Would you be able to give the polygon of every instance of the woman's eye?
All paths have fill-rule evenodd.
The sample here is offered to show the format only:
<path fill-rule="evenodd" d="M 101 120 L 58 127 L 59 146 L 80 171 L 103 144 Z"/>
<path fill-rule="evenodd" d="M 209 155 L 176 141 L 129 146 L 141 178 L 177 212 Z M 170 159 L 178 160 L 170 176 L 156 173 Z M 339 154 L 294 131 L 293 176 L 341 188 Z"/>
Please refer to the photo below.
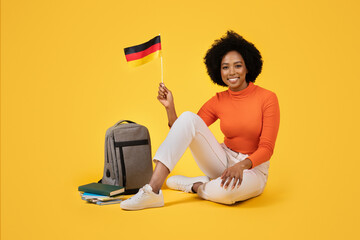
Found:
<path fill-rule="evenodd" d="M 229 67 L 225 66 L 221 69 L 225 70 L 228 69 L 228 68 Z"/>
<path fill-rule="evenodd" d="M 236 65 L 237 68 L 241 68 L 243 66 L 241 65 Z"/>

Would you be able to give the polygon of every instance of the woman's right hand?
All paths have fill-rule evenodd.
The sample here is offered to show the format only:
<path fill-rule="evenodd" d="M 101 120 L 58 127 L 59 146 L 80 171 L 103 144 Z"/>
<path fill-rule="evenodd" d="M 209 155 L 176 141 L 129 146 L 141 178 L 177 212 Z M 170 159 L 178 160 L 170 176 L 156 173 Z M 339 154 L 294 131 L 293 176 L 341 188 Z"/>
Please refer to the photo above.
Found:
<path fill-rule="evenodd" d="M 165 83 L 160 83 L 159 86 L 158 94 L 157 98 L 163 106 L 167 109 L 173 107 L 174 107 L 174 101 L 172 93 L 169 89 L 168 90 L 164 84 Z"/>

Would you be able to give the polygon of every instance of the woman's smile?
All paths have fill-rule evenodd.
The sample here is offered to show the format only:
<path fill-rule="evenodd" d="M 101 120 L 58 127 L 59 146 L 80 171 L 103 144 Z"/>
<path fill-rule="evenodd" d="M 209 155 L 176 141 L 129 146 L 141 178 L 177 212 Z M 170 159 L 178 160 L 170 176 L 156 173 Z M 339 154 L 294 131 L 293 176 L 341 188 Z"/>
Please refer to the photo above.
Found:
<path fill-rule="evenodd" d="M 228 79 L 229 82 L 233 84 L 235 84 L 238 79 L 239 81 L 239 78 L 238 77 L 234 78 Z"/>

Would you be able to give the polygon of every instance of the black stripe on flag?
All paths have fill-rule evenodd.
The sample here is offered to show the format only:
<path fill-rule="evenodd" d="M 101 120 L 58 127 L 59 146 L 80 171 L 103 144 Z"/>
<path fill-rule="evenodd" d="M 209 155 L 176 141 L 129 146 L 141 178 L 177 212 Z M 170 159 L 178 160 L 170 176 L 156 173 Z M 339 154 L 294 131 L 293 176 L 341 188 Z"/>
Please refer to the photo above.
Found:
<path fill-rule="evenodd" d="M 161 42 L 160 37 L 160 35 L 159 35 L 145 43 L 138 45 L 130 47 L 124 49 L 125 55 L 126 55 L 143 51 L 152 46 L 153 45 L 154 45 Z"/>

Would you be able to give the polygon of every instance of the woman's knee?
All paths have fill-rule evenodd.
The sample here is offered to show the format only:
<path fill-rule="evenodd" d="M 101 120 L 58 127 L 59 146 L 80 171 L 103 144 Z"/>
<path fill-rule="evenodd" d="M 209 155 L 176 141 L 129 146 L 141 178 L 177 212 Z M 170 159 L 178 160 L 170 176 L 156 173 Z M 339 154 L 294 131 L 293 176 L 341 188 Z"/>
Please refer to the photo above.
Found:
<path fill-rule="evenodd" d="M 197 120 L 198 120 L 199 116 L 196 114 L 192 112 L 188 111 L 184 112 L 178 117 L 178 118 L 175 123 L 177 124 L 188 125 L 195 125 Z"/>
<path fill-rule="evenodd" d="M 230 187 L 226 189 L 220 186 L 221 179 L 220 177 L 209 182 L 204 184 L 198 188 L 198 194 L 201 198 L 212 201 L 220 203 L 229 205 L 239 201 L 243 201 L 253 197 L 255 197 L 261 194 L 263 190 L 263 188 L 257 179 L 249 179 L 243 180 L 242 185 L 238 188 L 236 187 L 233 189 Z"/>
<path fill-rule="evenodd" d="M 198 115 L 190 111 L 186 111 L 182 113 L 178 118 L 180 120 L 191 120 L 197 117 L 198 117 Z"/>
<path fill-rule="evenodd" d="M 236 203 L 233 199 L 233 193 L 231 189 L 225 189 L 220 186 L 220 182 L 218 179 L 220 178 L 218 178 L 202 185 L 198 188 L 198 192 L 196 193 L 203 199 L 223 204 L 230 205 Z"/>

